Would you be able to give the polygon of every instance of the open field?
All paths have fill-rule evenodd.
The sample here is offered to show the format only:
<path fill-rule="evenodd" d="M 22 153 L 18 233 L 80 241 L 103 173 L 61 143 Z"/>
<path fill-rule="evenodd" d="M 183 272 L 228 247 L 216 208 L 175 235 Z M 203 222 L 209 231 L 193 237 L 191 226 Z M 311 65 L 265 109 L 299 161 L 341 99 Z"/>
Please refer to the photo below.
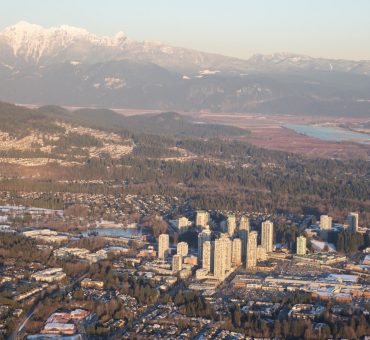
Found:
<path fill-rule="evenodd" d="M 348 159 L 369 159 L 370 155 L 370 145 L 346 142 L 334 142 L 326 141 L 300 134 L 282 126 L 286 124 L 338 124 L 362 122 L 368 120 L 363 118 L 339 117 L 316 117 L 281 115 L 239 114 L 211 113 L 192 113 L 191 116 L 195 119 L 203 122 L 228 124 L 250 130 L 251 134 L 241 139 L 255 145 L 264 148 L 304 154 L 311 157 L 316 157 Z"/>

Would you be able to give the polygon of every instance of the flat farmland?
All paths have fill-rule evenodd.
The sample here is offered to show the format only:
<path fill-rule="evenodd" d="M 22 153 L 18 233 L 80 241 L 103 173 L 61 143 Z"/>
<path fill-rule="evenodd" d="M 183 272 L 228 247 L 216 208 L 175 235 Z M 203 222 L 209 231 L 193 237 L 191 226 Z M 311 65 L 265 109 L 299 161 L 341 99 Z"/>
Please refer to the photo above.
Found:
<path fill-rule="evenodd" d="M 303 154 L 310 157 L 316 157 L 346 159 L 361 159 L 368 160 L 370 157 L 370 145 L 350 142 L 337 142 L 327 141 L 300 134 L 283 126 L 287 124 L 299 124 L 308 125 L 312 124 L 333 125 L 362 122 L 368 120 L 363 118 L 339 117 L 301 117 L 286 115 L 275 115 L 245 114 L 203 113 L 191 113 L 192 118 L 201 122 L 226 124 L 248 129 L 251 133 L 247 136 L 240 139 L 259 147 L 275 150 L 285 151 Z"/>

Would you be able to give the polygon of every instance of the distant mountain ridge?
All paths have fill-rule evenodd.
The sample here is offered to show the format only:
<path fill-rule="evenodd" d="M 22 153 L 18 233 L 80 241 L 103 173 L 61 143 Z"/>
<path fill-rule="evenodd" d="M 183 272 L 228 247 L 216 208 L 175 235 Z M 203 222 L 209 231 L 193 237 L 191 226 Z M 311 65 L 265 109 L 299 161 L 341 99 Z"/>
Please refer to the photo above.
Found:
<path fill-rule="evenodd" d="M 246 60 L 171 46 L 158 42 L 134 41 L 120 31 L 112 37 L 100 37 L 84 29 L 65 25 L 47 28 L 22 21 L 0 32 L 0 100 L 33 104 L 50 104 L 93 107 L 117 107 L 182 111 L 198 111 L 202 110 L 228 112 L 278 113 L 320 115 L 343 115 L 370 116 L 370 61 L 333 60 L 286 53 L 277 53 L 270 55 L 256 55 Z"/>

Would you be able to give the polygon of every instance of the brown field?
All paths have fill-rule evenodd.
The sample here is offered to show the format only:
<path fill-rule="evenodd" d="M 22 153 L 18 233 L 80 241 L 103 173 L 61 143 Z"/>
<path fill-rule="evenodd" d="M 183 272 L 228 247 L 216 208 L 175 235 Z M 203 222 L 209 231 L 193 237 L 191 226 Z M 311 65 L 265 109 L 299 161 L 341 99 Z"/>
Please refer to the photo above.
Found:
<path fill-rule="evenodd" d="M 362 159 L 366 160 L 370 159 L 370 145 L 346 142 L 334 142 L 326 141 L 303 135 L 281 126 L 288 123 L 295 124 L 311 124 L 315 123 L 328 124 L 350 123 L 366 121 L 369 120 L 365 118 L 335 117 L 299 117 L 287 115 L 236 114 L 214 113 L 203 113 L 191 113 L 192 118 L 204 122 L 226 124 L 248 129 L 252 133 L 242 139 L 256 146 L 269 149 L 285 151 L 303 154 L 312 157 L 334 158 L 345 159 Z"/>

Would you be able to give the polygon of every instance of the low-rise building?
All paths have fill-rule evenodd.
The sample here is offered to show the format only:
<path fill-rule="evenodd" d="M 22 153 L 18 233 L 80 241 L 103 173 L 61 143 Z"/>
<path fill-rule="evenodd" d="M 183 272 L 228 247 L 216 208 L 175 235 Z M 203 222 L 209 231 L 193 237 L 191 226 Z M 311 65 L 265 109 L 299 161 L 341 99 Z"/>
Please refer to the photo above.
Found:
<path fill-rule="evenodd" d="M 81 282 L 81 287 L 86 288 L 103 289 L 104 285 L 104 283 L 103 281 L 93 280 L 89 278 L 84 278 Z"/>
<path fill-rule="evenodd" d="M 66 274 L 62 271 L 62 268 L 50 268 L 35 273 L 31 275 L 31 279 L 32 278 L 37 281 L 50 282 L 56 282 L 61 281 L 66 278 Z"/>
<path fill-rule="evenodd" d="M 41 333 L 46 334 L 57 334 L 72 335 L 76 333 L 76 327 L 74 324 L 70 323 L 47 323 L 44 327 L 44 328 L 41 332 Z"/>

